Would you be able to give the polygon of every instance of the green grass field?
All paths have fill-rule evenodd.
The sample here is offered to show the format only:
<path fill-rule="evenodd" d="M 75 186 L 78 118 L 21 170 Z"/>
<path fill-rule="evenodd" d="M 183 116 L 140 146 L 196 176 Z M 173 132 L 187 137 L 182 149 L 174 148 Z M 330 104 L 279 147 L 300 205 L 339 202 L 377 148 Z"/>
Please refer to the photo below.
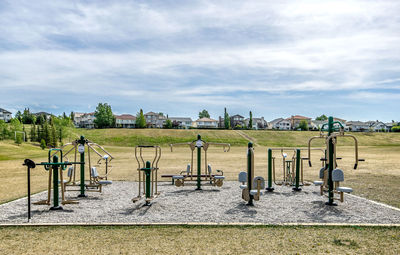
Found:
<path fill-rule="evenodd" d="M 115 227 L 6 227 L 0 228 L 0 250 L 2 254 L 74 254 L 78 253 L 93 254 L 398 254 L 400 250 L 400 229 L 393 227 L 297 227 L 275 226 L 239 227 L 175 226 L 123 227 L 113 226 Z"/>
<path fill-rule="evenodd" d="M 156 145 L 168 145 L 171 143 L 186 142 L 190 142 L 196 139 L 197 134 L 201 134 L 203 139 L 209 141 L 229 143 L 233 146 L 246 146 L 249 141 L 239 134 L 242 132 L 253 138 L 256 143 L 263 146 L 276 147 L 306 147 L 308 143 L 308 139 L 313 136 L 318 136 L 320 132 L 306 131 L 297 131 L 247 130 L 240 130 L 239 132 L 234 130 L 206 130 L 196 129 L 188 130 L 144 129 L 95 129 L 91 130 L 83 129 L 74 129 L 73 134 L 82 134 L 86 137 L 100 144 L 115 146 L 133 146 L 141 144 Z M 349 134 L 356 136 L 361 146 L 400 146 L 400 133 L 362 133 L 350 132 Z M 352 138 L 343 138 L 339 140 L 338 146 L 344 146 L 353 145 Z M 315 145 L 318 146 L 322 145 L 322 142 L 316 142 Z"/>

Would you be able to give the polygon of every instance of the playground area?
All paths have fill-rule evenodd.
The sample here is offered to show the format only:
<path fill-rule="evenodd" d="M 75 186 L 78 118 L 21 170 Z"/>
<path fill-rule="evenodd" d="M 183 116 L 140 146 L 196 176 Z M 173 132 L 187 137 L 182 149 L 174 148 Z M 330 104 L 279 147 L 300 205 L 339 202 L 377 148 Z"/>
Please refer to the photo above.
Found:
<path fill-rule="evenodd" d="M 131 223 L 135 224 L 154 223 L 171 223 L 175 224 L 196 223 L 219 223 L 223 224 L 248 223 L 274 224 L 295 223 L 333 223 L 356 224 L 400 224 L 400 210 L 372 202 L 366 199 L 355 196 L 346 196 L 345 202 L 335 207 L 325 206 L 326 198 L 319 195 L 319 188 L 314 186 L 304 187 L 303 191 L 294 193 L 289 187 L 277 187 L 274 192 L 261 195 L 260 200 L 251 208 L 241 199 L 241 191 L 238 187 L 238 182 L 228 180 L 221 188 L 205 187 L 200 191 L 196 191 L 194 186 L 175 187 L 169 182 L 163 182 L 158 186 L 161 193 L 153 202 L 151 206 L 146 206 L 142 203 L 134 204 L 130 199 L 137 191 L 137 182 L 115 182 L 104 189 L 103 193 L 93 193 L 84 198 L 78 198 L 79 204 L 73 204 L 65 205 L 63 211 L 50 211 L 47 205 L 39 205 L 32 208 L 32 223 Z M 0 223 L 19 224 L 27 222 L 26 197 L 0 206 Z M 33 196 L 32 201 L 38 201 L 46 198 L 46 191 Z M 77 199 L 78 192 L 69 192 L 67 199 Z"/>
<path fill-rule="evenodd" d="M 0 171 L 3 181 L 0 185 L 0 240 L 8 245 L 0 245 L 0 250 L 22 253 L 45 253 L 50 250 L 77 251 L 84 247 L 90 254 L 109 253 L 112 247 L 119 247 L 115 251 L 126 253 L 139 253 L 143 250 L 168 254 L 185 253 L 240 253 L 245 249 L 260 253 L 267 250 L 276 254 L 299 253 L 338 253 L 355 254 L 361 252 L 379 253 L 383 251 L 397 253 L 399 240 L 400 210 L 399 187 L 400 173 L 397 166 L 400 150 L 399 146 L 372 146 L 368 144 L 358 146 L 359 162 L 358 168 L 354 170 L 354 149 L 349 138 L 342 138 L 346 141 L 338 144 L 335 165 L 343 170 L 345 177 L 340 186 L 350 187 L 355 191 L 350 194 L 345 193 L 343 202 L 337 201 L 338 206 L 327 206 L 328 197 L 321 195 L 321 186 L 315 186 L 312 182 L 320 180 L 321 166 L 326 166 L 327 160 L 320 149 L 311 149 L 309 158 L 307 144 L 302 147 L 289 146 L 284 150 L 274 148 L 270 161 L 268 152 L 271 147 L 256 145 L 252 149 L 251 166 L 249 170 L 249 148 L 244 146 L 227 146 L 220 141 L 216 144 L 195 141 L 172 146 L 143 146 L 143 154 L 137 146 L 136 154 L 144 157 L 139 166 L 135 157 L 135 147 L 102 145 L 105 151 L 88 139 L 84 155 L 92 155 L 91 165 L 86 157 L 84 197 L 80 183 L 81 170 L 79 144 L 73 141 L 72 146 L 64 149 L 71 154 L 57 166 L 63 170 L 49 170 L 60 162 L 49 159 L 47 152 L 28 145 L 18 147 L 8 143 L 2 143 L 0 155 L 5 153 L 10 159 L 0 161 Z M 248 201 L 243 199 L 243 183 L 238 181 L 238 174 L 253 169 L 251 176 L 257 180 L 255 187 L 260 183 L 260 176 L 264 178 L 265 186 L 260 194 L 252 193 L 256 198 L 253 206 L 247 205 Z M 27 157 L 31 159 L 38 165 L 31 170 L 31 220 L 27 221 L 27 165 L 22 165 Z M 273 192 L 265 191 L 269 186 L 269 161 L 274 162 Z M 58 206 L 62 206 L 64 210 L 49 210 L 55 206 L 53 185 L 59 185 Z M 199 149 L 205 147 L 200 153 L 201 190 L 197 190 L 198 157 Z M 295 173 L 298 165 L 297 149 L 301 154 L 301 175 Z M 299 177 L 301 191 L 294 191 L 295 175 Z M 156 177 L 158 182 L 157 190 L 151 186 L 156 180 L 148 182 L 143 180 Z M 63 175 L 63 181 L 56 182 L 52 173 Z M 158 164 L 154 164 L 156 150 L 161 155 Z M 63 236 L 62 241 L 51 242 L 56 235 Z M 111 171 L 105 176 L 104 166 L 108 163 Z M 60 183 L 66 183 L 64 198 Z M 89 152 L 90 145 L 100 153 Z M 53 224 L 66 226 L 48 227 Z M 319 143 L 315 148 L 324 148 Z M 147 240 L 152 243 L 150 248 L 147 244 Z M 313 163 L 310 168 L 308 158 Z M 95 173 L 89 167 L 95 167 Z M 77 244 L 70 248 L 70 243 Z M 75 170 L 69 170 L 73 165 Z"/>

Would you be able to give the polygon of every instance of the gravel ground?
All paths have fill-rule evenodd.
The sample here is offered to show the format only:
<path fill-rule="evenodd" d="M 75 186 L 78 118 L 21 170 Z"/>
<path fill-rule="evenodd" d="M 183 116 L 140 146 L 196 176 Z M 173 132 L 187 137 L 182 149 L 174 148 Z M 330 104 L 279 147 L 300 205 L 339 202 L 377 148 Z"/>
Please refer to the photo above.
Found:
<path fill-rule="evenodd" d="M 303 187 L 303 191 L 294 193 L 289 187 L 276 187 L 275 192 L 263 194 L 253 207 L 246 206 L 241 197 L 241 191 L 238 182 L 225 182 L 223 188 L 216 188 L 207 186 L 201 191 L 195 191 L 195 186 L 176 187 L 167 182 L 159 183 L 159 190 L 162 194 L 155 199 L 151 206 L 144 206 L 144 200 L 134 204 L 130 201 L 137 193 L 137 182 L 114 182 L 113 184 L 104 188 L 103 193 L 89 193 L 88 198 L 79 198 L 80 203 L 75 205 L 64 205 L 64 211 L 49 211 L 49 207 L 44 205 L 32 205 L 32 223 L 185 223 L 189 222 L 216 223 L 244 223 L 242 222 L 271 224 L 290 223 L 369 223 L 400 224 L 400 211 L 354 196 L 345 196 L 345 202 L 335 207 L 325 206 L 327 198 L 319 196 L 319 188 L 313 186 Z M 23 198 L 4 204 L 0 206 L 0 223 L 27 223 L 27 199 Z M 46 198 L 47 192 L 42 192 L 31 197 L 33 202 Z M 76 197 L 77 192 L 69 192 L 66 197 Z"/>

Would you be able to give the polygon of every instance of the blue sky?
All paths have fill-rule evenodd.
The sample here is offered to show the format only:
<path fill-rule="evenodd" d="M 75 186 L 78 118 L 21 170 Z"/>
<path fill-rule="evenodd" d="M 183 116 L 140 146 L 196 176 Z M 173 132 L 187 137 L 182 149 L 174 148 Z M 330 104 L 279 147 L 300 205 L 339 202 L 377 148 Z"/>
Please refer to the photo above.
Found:
<path fill-rule="evenodd" d="M 59 114 L 65 111 L 91 112 L 100 101 L 110 103 L 117 114 L 127 113 L 136 114 L 137 110 L 163 112 L 173 116 L 190 116 L 195 118 L 201 109 L 207 109 L 213 118 L 218 118 L 226 106 L 231 115 L 238 113 L 247 116 L 251 109 L 254 116 L 264 116 L 267 120 L 298 114 L 313 117 L 323 114 L 338 116 L 348 120 L 400 120 L 399 106 L 400 90 L 400 1 L 163 1 L 39 1 L 2 0 L 0 4 L 0 107 L 14 112 L 28 106 L 33 111 L 46 111 Z"/>

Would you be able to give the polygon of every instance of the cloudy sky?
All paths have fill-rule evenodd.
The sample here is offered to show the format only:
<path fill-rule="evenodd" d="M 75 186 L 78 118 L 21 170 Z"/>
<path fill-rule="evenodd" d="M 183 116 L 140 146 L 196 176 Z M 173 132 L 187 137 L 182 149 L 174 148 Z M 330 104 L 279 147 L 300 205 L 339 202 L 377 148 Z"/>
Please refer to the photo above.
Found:
<path fill-rule="evenodd" d="M 58 114 L 71 111 L 84 112 L 94 111 L 98 102 L 108 102 L 117 114 L 127 113 L 136 114 L 137 110 L 163 112 L 173 116 L 190 116 L 195 118 L 200 110 L 207 109 L 215 119 L 222 114 L 225 106 L 231 115 L 237 113 L 247 116 L 250 109 L 254 116 L 264 116 L 267 120 L 298 114 L 313 117 L 323 114 L 338 116 L 350 120 L 400 120 L 399 106 L 400 90 L 400 1 L 233 1 L 151 1 L 147 0 L 83 1 L 36 1 L 1 0 L 0 8 L 0 107 L 13 111 L 29 107 L 33 111 L 46 111 Z"/>

